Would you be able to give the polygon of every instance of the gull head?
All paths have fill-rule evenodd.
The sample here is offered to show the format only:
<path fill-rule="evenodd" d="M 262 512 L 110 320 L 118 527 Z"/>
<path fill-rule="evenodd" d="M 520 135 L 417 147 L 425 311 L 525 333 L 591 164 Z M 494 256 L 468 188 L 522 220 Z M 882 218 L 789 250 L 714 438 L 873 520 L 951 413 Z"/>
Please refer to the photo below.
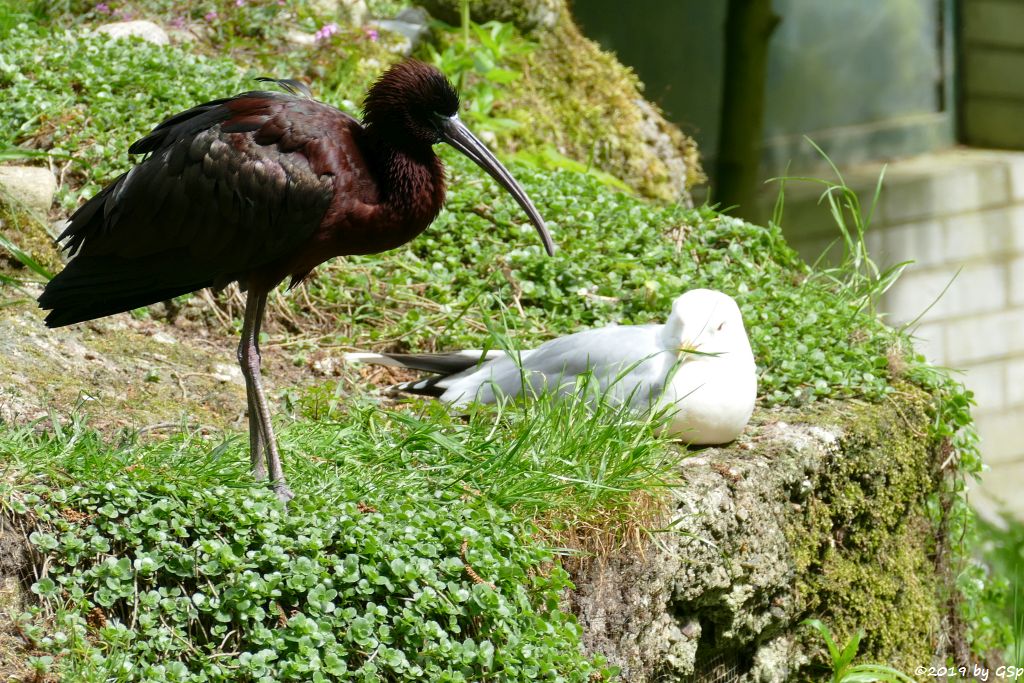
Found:
<path fill-rule="evenodd" d="M 730 296 L 718 291 L 706 289 L 694 289 L 676 298 L 664 328 L 662 340 L 666 348 L 677 350 L 681 358 L 717 357 L 723 355 L 752 354 L 738 305 Z"/>

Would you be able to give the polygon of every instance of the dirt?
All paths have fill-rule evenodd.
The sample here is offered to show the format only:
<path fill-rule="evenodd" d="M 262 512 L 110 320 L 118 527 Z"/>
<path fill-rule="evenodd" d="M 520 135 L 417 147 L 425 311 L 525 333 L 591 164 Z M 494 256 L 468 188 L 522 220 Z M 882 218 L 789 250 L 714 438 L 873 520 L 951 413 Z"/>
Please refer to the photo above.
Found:
<path fill-rule="evenodd" d="M 225 328 L 221 333 L 212 325 L 197 325 L 182 316 L 176 324 L 166 324 L 150 319 L 139 319 L 128 313 L 52 330 L 45 327 L 41 312 L 32 305 L 31 291 L 17 303 L 0 309 L 0 422 L 23 424 L 52 419 L 85 419 L 89 425 L 102 431 L 125 428 L 155 431 L 182 424 L 220 429 L 245 429 L 245 391 L 243 378 L 235 359 L 236 337 Z M 319 381 L 335 370 L 334 354 L 316 352 L 308 363 L 297 366 L 288 350 L 265 344 L 263 377 L 270 395 Z"/>

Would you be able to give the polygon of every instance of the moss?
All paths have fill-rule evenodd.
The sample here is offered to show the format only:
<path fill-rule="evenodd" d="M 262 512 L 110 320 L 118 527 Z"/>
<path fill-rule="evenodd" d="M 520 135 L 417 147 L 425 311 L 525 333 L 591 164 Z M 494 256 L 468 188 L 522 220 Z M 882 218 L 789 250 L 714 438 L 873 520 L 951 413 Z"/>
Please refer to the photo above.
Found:
<path fill-rule="evenodd" d="M 803 614 L 822 618 L 843 641 L 861 629 L 867 634 L 861 645 L 861 661 L 881 661 L 906 670 L 931 661 L 943 614 L 942 582 L 932 558 L 936 531 L 928 518 L 927 499 L 937 488 L 933 454 L 937 446 L 927 438 L 929 396 L 920 390 L 901 387 L 899 393 L 883 405 L 846 404 L 802 413 L 799 420 L 832 428 L 840 426 L 842 434 L 831 465 L 813 474 L 811 493 L 786 531 L 797 570 L 797 593 Z M 804 645 L 820 650 L 820 643 L 810 633 L 804 634 Z"/>
<path fill-rule="evenodd" d="M 469 7 L 472 19 L 479 23 L 494 20 L 512 24 L 522 31 L 528 32 L 540 27 L 550 26 L 557 18 L 565 0 L 470 0 Z M 463 0 L 423 0 L 422 4 L 431 15 L 453 25 L 457 25 L 460 21 Z"/>
<path fill-rule="evenodd" d="M 53 240 L 40 220 L 23 207 L 18 205 L 9 197 L 0 192 L 0 233 L 50 272 L 59 271 L 62 260 Z M 7 272 L 19 277 L 24 273 L 25 267 L 15 257 L 0 249 L 0 272 Z"/>
<path fill-rule="evenodd" d="M 594 165 L 619 178 L 646 196 L 668 200 L 679 199 L 681 192 L 704 180 L 695 143 L 662 118 L 651 105 L 643 101 L 642 85 L 634 73 L 583 35 L 566 11 L 553 29 L 540 34 L 538 49 L 523 59 L 522 69 L 525 77 L 509 85 L 503 115 L 517 117 L 525 124 L 517 132 L 528 146 L 552 145 L 567 156 Z M 677 178 L 665 158 L 679 155 L 685 162 L 685 178 Z M 650 141 L 660 136 L 668 147 L 660 155 Z"/>
<path fill-rule="evenodd" d="M 502 66 L 520 72 L 524 77 L 501 85 L 500 98 L 494 102 L 492 116 L 517 122 L 519 126 L 502 132 L 500 144 L 510 151 L 531 153 L 554 149 L 564 156 L 618 178 L 635 191 L 649 197 L 671 201 L 685 199 L 690 188 L 704 179 L 695 143 L 662 116 L 656 107 L 642 98 L 642 85 L 635 74 L 581 33 L 564 7 L 550 29 L 533 31 L 528 37 L 539 42 L 533 50 L 509 49 Z M 463 41 L 461 32 L 440 33 L 441 42 Z M 467 73 L 470 84 L 481 75 Z M 495 17 L 477 16 L 481 20 Z"/>

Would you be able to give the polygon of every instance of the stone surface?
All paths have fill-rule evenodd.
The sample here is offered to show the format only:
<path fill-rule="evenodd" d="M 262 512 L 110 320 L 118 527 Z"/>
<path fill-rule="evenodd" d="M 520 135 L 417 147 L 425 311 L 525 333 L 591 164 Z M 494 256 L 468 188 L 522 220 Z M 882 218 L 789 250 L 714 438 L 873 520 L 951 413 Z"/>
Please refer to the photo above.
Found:
<path fill-rule="evenodd" d="M 285 34 L 285 39 L 290 42 L 297 45 L 311 46 L 316 43 L 316 39 L 314 35 L 295 28 L 289 28 Z"/>
<path fill-rule="evenodd" d="M 429 14 L 421 7 L 407 8 L 391 19 L 378 20 L 369 22 L 367 25 L 392 34 L 395 39 L 391 43 L 391 50 L 405 56 L 409 56 L 423 40 L 429 36 L 430 30 L 429 26 L 430 18 Z"/>
<path fill-rule="evenodd" d="M 54 175 L 48 168 L 23 166 L 0 166 L 0 203 L 4 200 L 3 194 L 9 195 L 13 200 L 15 204 L 22 204 L 31 211 L 43 217 L 47 214 L 51 207 L 57 188 L 57 183 Z"/>
<path fill-rule="evenodd" d="M 96 32 L 106 34 L 114 38 L 136 37 L 157 45 L 167 45 L 171 42 L 168 34 L 162 27 L 150 21 L 144 20 L 136 20 L 104 24 L 96 28 Z"/>
<path fill-rule="evenodd" d="M 952 579 L 936 575 L 925 500 L 937 484 L 935 446 L 919 438 L 929 424 L 920 396 L 913 397 L 899 407 L 836 405 L 796 413 L 776 411 L 756 415 L 759 422 L 736 446 L 706 449 L 680 462 L 681 485 L 673 489 L 672 513 L 650 543 L 596 560 L 582 560 L 572 573 L 577 588 L 569 600 L 583 627 L 586 648 L 603 653 L 623 669 L 623 679 L 635 682 L 673 680 L 779 681 L 806 678 L 805 665 L 819 657 L 821 643 L 799 622 L 815 615 L 840 634 L 862 628 L 873 635 L 861 656 L 900 667 L 944 661 L 943 588 Z"/>
<path fill-rule="evenodd" d="M 350 25 L 357 27 L 365 24 L 369 15 L 369 11 L 365 0 L 339 0 L 338 7 L 340 18 Z"/>
<path fill-rule="evenodd" d="M 34 597 L 26 590 L 32 578 L 25 573 L 30 566 L 30 555 L 31 547 L 27 540 L 27 535 L 32 530 L 23 528 L 22 523 L 14 520 L 6 511 L 0 511 L 0 625 L 0 681 L 27 681 L 32 679 L 27 660 L 29 656 L 25 640 L 12 625 L 16 617 L 29 607 Z"/>
<path fill-rule="evenodd" d="M 0 308 L 0 410 L 0 422 L 25 423 L 44 417 L 52 411 L 72 410 L 89 420 L 90 426 L 100 429 L 126 426 L 136 428 L 167 422 L 179 424 L 186 414 L 191 424 L 224 427 L 238 419 L 245 406 L 244 384 L 236 381 L 239 374 L 230 335 L 213 343 L 185 342 L 183 330 L 122 314 L 62 329 L 58 334 L 42 324 L 42 313 L 32 304 L 39 291 L 30 291 L 24 305 Z M 271 387 L 288 374 L 300 378 L 278 354 L 266 354 L 266 362 L 274 368 L 265 370 L 265 382 Z"/>

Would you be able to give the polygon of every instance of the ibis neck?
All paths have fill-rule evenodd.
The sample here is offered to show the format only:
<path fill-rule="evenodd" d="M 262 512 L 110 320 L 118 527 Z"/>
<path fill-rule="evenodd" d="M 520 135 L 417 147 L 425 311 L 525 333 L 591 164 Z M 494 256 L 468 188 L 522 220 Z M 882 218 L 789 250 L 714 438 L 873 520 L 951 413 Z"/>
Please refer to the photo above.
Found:
<path fill-rule="evenodd" d="M 370 151 L 369 155 L 378 184 L 378 189 L 381 203 L 412 219 L 426 216 L 426 223 L 432 221 L 442 207 L 445 196 L 444 167 L 430 145 L 395 145 L 380 137 L 371 127 L 367 132 L 367 140 Z"/>

